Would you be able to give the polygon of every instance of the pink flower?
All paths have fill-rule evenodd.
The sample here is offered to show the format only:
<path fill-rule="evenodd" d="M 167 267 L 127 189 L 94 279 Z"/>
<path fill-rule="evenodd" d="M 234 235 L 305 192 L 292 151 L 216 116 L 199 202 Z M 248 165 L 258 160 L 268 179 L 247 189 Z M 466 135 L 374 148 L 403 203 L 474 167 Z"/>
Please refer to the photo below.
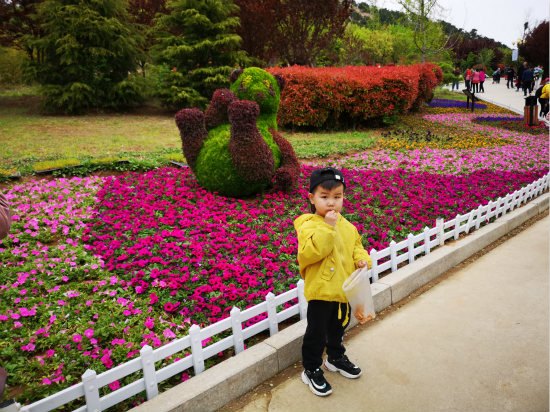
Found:
<path fill-rule="evenodd" d="M 145 327 L 149 329 L 153 329 L 154 327 L 154 318 L 148 317 L 147 316 L 147 320 L 145 322 Z"/>
<path fill-rule="evenodd" d="M 91 339 L 94 334 L 94 330 L 92 329 L 87 329 L 84 331 L 84 335 L 88 338 Z"/>
<path fill-rule="evenodd" d="M 163 333 L 164 335 L 167 339 L 171 338 L 175 338 L 177 336 L 168 328 L 166 329 L 165 329 Z"/>
<path fill-rule="evenodd" d="M 42 383 L 42 385 L 51 385 L 52 381 L 51 380 L 47 378 L 43 378 Z"/>
<path fill-rule="evenodd" d="M 76 342 L 81 342 L 82 340 L 82 336 L 78 334 L 77 334 L 73 336 L 73 341 Z"/>
<path fill-rule="evenodd" d="M 119 388 L 120 386 L 120 384 L 118 380 L 116 381 L 115 381 L 109 384 L 109 388 L 114 391 L 115 390 Z"/>

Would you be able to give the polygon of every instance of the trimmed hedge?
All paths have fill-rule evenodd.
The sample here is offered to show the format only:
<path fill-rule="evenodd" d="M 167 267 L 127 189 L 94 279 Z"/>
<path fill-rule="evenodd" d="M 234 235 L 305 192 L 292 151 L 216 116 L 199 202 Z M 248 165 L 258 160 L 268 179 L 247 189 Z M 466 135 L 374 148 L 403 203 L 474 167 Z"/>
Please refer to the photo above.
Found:
<path fill-rule="evenodd" d="M 435 86 L 443 80 L 443 73 L 437 65 L 428 63 L 408 66 L 381 67 L 354 66 L 323 68 L 310 68 L 299 66 L 294 66 L 283 68 L 273 68 L 266 70 L 275 75 L 281 75 L 287 83 L 281 95 L 281 103 L 277 119 L 279 125 L 285 127 L 295 127 L 306 126 L 327 129 L 344 126 L 381 121 L 412 110 L 416 110 L 425 102 L 431 100 Z"/>

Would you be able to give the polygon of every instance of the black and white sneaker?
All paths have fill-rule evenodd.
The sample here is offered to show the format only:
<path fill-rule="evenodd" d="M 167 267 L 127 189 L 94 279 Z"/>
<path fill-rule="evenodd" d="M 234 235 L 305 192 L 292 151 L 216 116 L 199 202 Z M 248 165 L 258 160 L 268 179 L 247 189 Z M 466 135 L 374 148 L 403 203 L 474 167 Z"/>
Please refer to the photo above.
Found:
<path fill-rule="evenodd" d="M 304 384 L 309 385 L 310 389 L 315 395 L 322 396 L 329 396 L 332 392 L 332 388 L 330 384 L 325 380 L 323 372 L 321 369 L 318 368 L 313 371 L 305 370 L 302 373 L 302 380 Z"/>
<path fill-rule="evenodd" d="M 347 378 L 355 379 L 361 376 L 362 372 L 360 368 L 354 364 L 348 359 L 346 355 L 342 355 L 342 357 L 338 359 L 328 359 L 323 363 L 326 369 L 332 372 L 338 372 L 342 375 Z"/>

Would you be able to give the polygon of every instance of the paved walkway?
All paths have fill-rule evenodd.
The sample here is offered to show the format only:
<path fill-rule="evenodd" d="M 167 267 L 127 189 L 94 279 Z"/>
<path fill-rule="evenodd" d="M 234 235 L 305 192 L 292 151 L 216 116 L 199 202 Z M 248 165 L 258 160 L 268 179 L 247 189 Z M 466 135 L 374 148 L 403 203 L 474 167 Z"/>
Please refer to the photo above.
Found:
<path fill-rule="evenodd" d="M 516 93 L 516 89 L 508 89 L 506 85 L 506 80 L 501 79 L 500 84 L 492 84 L 492 80 L 490 77 L 485 81 L 484 86 L 485 92 L 475 94 L 479 98 L 509 109 L 523 116 L 525 103 L 523 92 L 523 89 Z M 465 87 L 464 82 L 461 82 L 459 86 L 460 94 Z M 443 87 L 446 89 L 451 90 L 451 85 Z M 532 95 L 534 95 L 534 90 Z"/>
<path fill-rule="evenodd" d="M 300 380 L 300 365 L 267 393 L 257 396 L 237 410 L 244 412 L 365 411 L 549 411 L 549 247 L 548 230 L 550 219 L 546 217 L 446 279 L 394 312 L 345 341 L 349 357 L 363 368 L 365 374 L 355 381 L 327 371 L 325 375 L 333 387 L 333 394 L 326 398 L 316 397 Z"/>

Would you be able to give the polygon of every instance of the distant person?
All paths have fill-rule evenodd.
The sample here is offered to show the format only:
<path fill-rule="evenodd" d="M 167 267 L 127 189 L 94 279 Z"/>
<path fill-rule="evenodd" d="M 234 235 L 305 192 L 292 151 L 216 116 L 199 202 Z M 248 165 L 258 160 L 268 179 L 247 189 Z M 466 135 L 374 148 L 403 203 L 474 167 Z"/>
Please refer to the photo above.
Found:
<path fill-rule="evenodd" d="M 498 68 L 493 72 L 492 76 L 493 80 L 492 84 L 496 83 L 499 84 L 500 82 L 500 78 L 502 73 L 501 72 L 500 68 Z"/>
<path fill-rule="evenodd" d="M 484 92 L 485 73 L 483 69 L 480 69 L 479 74 L 479 89 L 480 93 L 484 93 Z"/>
<path fill-rule="evenodd" d="M 479 73 L 477 70 L 473 70 L 472 79 L 472 91 L 473 93 L 477 93 L 478 91 L 478 85 L 480 81 L 480 78 Z"/>
<path fill-rule="evenodd" d="M 340 214 L 343 204 L 346 183 L 343 175 L 339 170 L 330 167 L 315 170 L 311 173 L 308 197 L 312 213 L 303 214 L 294 221 L 298 239 L 298 251 L 297 256 L 301 278 L 305 280 L 304 293 L 308 302 L 307 315 L 307 325 L 302 346 L 303 381 L 315 395 L 326 396 L 332 393 L 331 385 L 327 382 L 321 369 L 325 347 L 327 356 L 324 367 L 330 371 L 339 373 L 345 377 L 353 379 L 358 378 L 362 373 L 361 369 L 352 363 L 345 354 L 346 349 L 343 344 L 344 332 L 351 316 L 349 303 L 342 289 L 345 279 L 358 268 L 372 266 L 371 259 L 367 251 L 363 248 L 361 237 L 354 225 Z"/>
<path fill-rule="evenodd" d="M 542 78 L 542 73 L 541 73 L 543 70 L 541 66 L 539 65 L 538 65 L 533 69 L 534 85 L 534 89 L 537 89 L 539 86 L 541 82 Z"/>
<path fill-rule="evenodd" d="M 513 90 L 514 86 L 514 82 L 515 72 L 513 67 L 512 66 L 508 66 L 506 71 L 507 79 L 507 88 L 510 89 L 510 86 Z"/>
<path fill-rule="evenodd" d="M 542 119 L 548 114 L 549 110 L 549 93 L 550 89 L 549 78 L 544 79 L 546 80 L 541 80 L 541 85 L 535 94 L 538 98 L 539 104 L 541 105 L 540 116 Z M 540 93 L 539 97 L 536 95 Z"/>
<path fill-rule="evenodd" d="M 6 237 L 10 229 L 11 225 L 11 216 L 12 216 L 10 207 L 7 199 L 4 194 L 0 193 L 0 240 Z"/>
<path fill-rule="evenodd" d="M 516 92 L 520 92 L 519 91 L 522 86 L 522 80 L 523 72 L 524 72 L 526 68 L 528 63 L 526 61 L 518 68 L 517 75 L 517 85 Z"/>
<path fill-rule="evenodd" d="M 456 90 L 459 91 L 459 82 L 461 73 L 460 68 L 456 67 L 453 71 L 452 73 L 454 77 L 453 79 L 452 86 L 452 91 L 454 91 L 456 85 Z"/>
<path fill-rule="evenodd" d="M 524 96 L 527 96 L 527 92 L 528 90 L 530 95 L 532 93 L 534 81 L 533 72 L 529 66 L 527 66 L 523 72 L 522 77 L 522 85 L 524 93 Z"/>
<path fill-rule="evenodd" d="M 467 68 L 464 74 L 465 84 L 465 86 L 468 91 L 470 91 L 471 79 L 472 73 L 470 69 L 468 68 Z"/>

